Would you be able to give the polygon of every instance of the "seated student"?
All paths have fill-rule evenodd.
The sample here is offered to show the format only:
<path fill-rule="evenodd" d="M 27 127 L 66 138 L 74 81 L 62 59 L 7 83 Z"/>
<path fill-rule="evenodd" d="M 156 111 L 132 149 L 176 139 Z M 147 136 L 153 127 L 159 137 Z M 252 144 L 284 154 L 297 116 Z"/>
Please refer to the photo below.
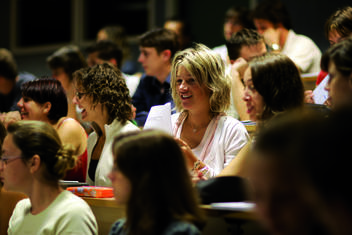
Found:
<path fill-rule="evenodd" d="M 79 106 L 82 110 L 82 120 L 91 122 L 94 130 L 88 137 L 88 145 L 87 149 L 88 153 L 88 168 L 86 174 L 86 182 L 91 185 L 102 186 L 111 186 L 111 181 L 106 177 L 113 164 L 111 153 L 111 146 L 114 136 L 129 131 L 138 130 L 140 129 L 129 121 L 132 115 L 131 100 L 125 80 L 120 72 L 116 67 L 109 63 L 98 64 L 90 68 L 85 68 L 77 71 L 73 74 L 74 80 L 74 86 L 76 90 L 73 102 Z"/>
<path fill-rule="evenodd" d="M 103 27 L 97 32 L 96 42 L 97 41 L 98 42 L 102 40 L 108 40 L 112 41 L 117 44 L 120 49 L 121 47 L 122 53 L 122 58 L 123 58 L 120 65 L 119 65 L 122 72 L 129 75 L 132 75 L 140 72 L 141 68 L 138 64 L 138 62 L 133 59 L 134 56 L 132 52 L 131 47 L 127 39 L 127 35 L 123 26 L 119 25 L 107 25 Z"/>
<path fill-rule="evenodd" d="M 15 192 L 8 191 L 3 188 L 3 171 L 1 168 L 3 168 L 3 163 L 0 156 L 0 235 L 1 234 L 7 234 L 8 224 L 9 220 L 18 201 L 26 197 L 23 193 Z M 1 121 L 0 124 L 0 150 L 2 155 L 2 147 L 3 141 L 6 136 L 6 129 L 3 123 Z"/>
<path fill-rule="evenodd" d="M 229 58 L 232 65 L 231 69 L 232 75 L 231 97 L 232 105 L 238 114 L 240 120 L 248 120 L 249 118 L 248 114 L 246 111 L 245 103 L 242 99 L 244 90 L 243 79 L 243 74 L 246 66 L 249 61 L 256 57 L 263 55 L 267 52 L 263 36 L 262 36 L 256 31 L 252 29 L 243 29 L 235 33 L 234 33 L 226 43 Z"/>
<path fill-rule="evenodd" d="M 269 53 L 265 55 L 255 58 L 249 62 L 244 74 L 244 93 L 243 100 L 245 101 L 247 110 L 250 120 L 256 122 L 259 129 L 269 120 L 278 113 L 293 109 L 303 108 L 304 93 L 304 89 L 299 72 L 293 61 L 288 57 L 282 54 L 275 54 Z M 243 148 L 239 154 L 218 176 L 228 176 L 234 175 L 243 177 L 247 177 L 248 172 L 247 165 L 248 154 L 252 141 Z"/>
<path fill-rule="evenodd" d="M 326 51 L 323 56 L 321 61 L 322 69 L 329 72 L 329 80 L 325 88 L 329 94 L 328 101 L 332 110 L 342 106 L 348 105 L 352 103 L 352 86 L 351 82 L 352 70 L 352 38 L 349 38 L 335 44 Z"/>
<path fill-rule="evenodd" d="M 89 124 L 83 122 L 80 116 L 80 111 L 72 101 L 74 96 L 73 77 L 73 73 L 77 70 L 88 66 L 82 53 L 78 47 L 73 45 L 69 45 L 60 48 L 51 55 L 47 57 L 47 63 L 49 67 L 52 72 L 52 76 L 56 79 L 60 81 L 66 93 L 68 102 L 68 112 L 67 116 L 75 119 L 81 123 L 84 127 L 87 133 L 89 133 L 92 131 L 89 126 Z"/>
<path fill-rule="evenodd" d="M 346 39 L 352 35 L 352 6 L 346 6 L 335 11 L 328 19 L 325 24 L 325 35 L 329 42 L 331 46 L 341 41 Z M 305 92 L 305 102 L 310 103 L 315 103 L 313 93 L 310 89 Z M 317 78 L 316 85 L 318 85 L 324 78 L 328 79 L 328 71 L 321 70 Z M 330 106 L 329 102 L 325 102 L 327 106 Z"/>
<path fill-rule="evenodd" d="M 267 45 L 276 53 L 280 52 L 286 55 L 292 59 L 302 73 L 311 73 L 320 71 L 320 65 L 321 51 L 311 39 L 303 35 L 296 34 L 291 28 L 292 28 L 288 12 L 286 8 L 281 0 L 265 0 L 257 4 L 253 11 L 253 21 L 259 33 L 263 35 Z"/>
<path fill-rule="evenodd" d="M 279 234 L 290 235 L 299 234 L 306 235 L 327 234 L 351 234 L 351 220 L 352 216 L 351 203 L 351 191 L 348 186 L 350 181 L 350 159 L 346 158 L 346 153 L 350 151 L 347 147 L 349 144 L 343 133 L 346 129 L 340 127 L 341 123 L 346 123 L 350 127 L 350 119 L 334 124 L 335 133 L 331 132 L 331 126 L 324 116 L 311 110 L 303 112 L 299 111 L 288 112 L 277 116 L 272 120 L 259 132 L 253 145 L 249 160 L 249 179 L 252 191 L 252 199 L 256 204 L 256 213 L 259 221 L 270 234 Z M 339 225 L 332 233 L 329 227 Z M 332 200 L 325 198 L 329 194 Z M 349 217 L 343 217 L 344 212 Z M 339 142 L 342 138 L 346 141 Z M 322 140 L 321 136 L 327 137 Z M 340 151 L 342 148 L 345 152 Z M 343 231 L 348 233 L 341 233 Z"/>
<path fill-rule="evenodd" d="M 88 55 L 87 60 L 88 65 L 91 67 L 96 64 L 100 64 L 104 62 L 110 62 L 120 70 L 122 71 L 121 67 L 123 59 L 123 55 L 122 51 L 117 44 L 112 41 L 108 40 L 99 40 L 99 41 L 88 47 L 86 51 Z M 130 92 L 131 97 L 133 96 L 140 81 L 140 77 L 136 75 L 128 75 L 122 72 L 122 74 L 126 81 L 127 86 Z"/>
<path fill-rule="evenodd" d="M 141 36 L 139 41 L 140 49 L 140 54 L 138 61 L 142 64 L 145 73 L 142 76 L 140 82 L 134 95 L 132 98 L 132 102 L 136 110 L 136 117 L 135 119 L 139 126 L 144 126 L 145 121 L 152 106 L 164 104 L 169 102 L 173 103 L 170 91 L 170 82 L 171 62 L 174 55 L 179 48 L 177 37 L 176 33 L 170 30 L 162 28 L 154 29 L 147 32 Z"/>
<path fill-rule="evenodd" d="M 143 131 L 123 134 L 115 138 L 112 146 L 113 156 L 113 167 L 109 175 L 114 189 L 115 199 L 119 205 L 126 205 L 126 218 L 118 220 L 111 228 L 110 235 L 137 234 L 147 234 L 174 235 L 179 234 L 192 235 L 201 234 L 199 229 L 204 225 L 204 216 L 200 211 L 197 198 L 189 176 L 189 172 L 181 149 L 174 138 L 162 132 L 153 130 L 143 130 Z M 168 167 L 165 167 L 165 157 L 167 157 L 167 163 Z"/>
<path fill-rule="evenodd" d="M 64 178 L 66 180 L 70 180 L 82 182 L 85 182 L 87 165 L 87 134 L 79 122 L 74 119 L 67 116 L 68 112 L 67 98 L 64 90 L 61 84 L 58 80 L 51 78 L 42 78 L 24 83 L 21 88 L 22 92 L 22 97 L 18 104 L 21 114 L 21 120 L 36 120 L 43 121 L 51 125 L 58 133 L 63 144 L 70 144 L 74 149 L 74 154 L 77 158 L 75 167 L 67 172 Z"/>
<path fill-rule="evenodd" d="M 224 37 L 225 41 L 229 40 L 233 34 L 245 28 L 251 29 L 254 28 L 253 22 L 251 21 L 250 16 L 250 12 L 246 7 L 232 6 L 226 11 L 224 19 L 223 28 Z M 213 48 L 213 50 L 220 55 L 222 59 L 225 64 L 225 66 L 229 65 L 228 51 L 227 50 L 226 44 L 225 44 L 217 46 Z"/>
<path fill-rule="evenodd" d="M 37 121 L 19 121 L 9 125 L 7 130 L 8 132 L 3 144 L 3 154 L 1 157 L 1 170 L 3 174 L 4 187 L 9 190 L 17 191 L 25 193 L 29 199 L 24 199 L 17 203 L 9 223 L 8 234 L 42 234 L 46 233 L 55 234 L 97 234 L 98 230 L 96 220 L 88 204 L 82 199 L 76 196 L 70 192 L 62 189 L 59 185 L 59 179 L 62 179 L 68 169 L 73 167 L 75 163 L 75 159 L 73 156 L 73 150 L 67 145 L 63 145 L 55 129 L 45 122 Z"/>
<path fill-rule="evenodd" d="M 178 113 L 172 115 L 172 122 L 173 134 L 179 141 L 185 150 L 189 167 L 193 169 L 194 173 L 202 172 L 203 176 L 214 177 L 235 158 L 241 149 L 247 142 L 249 137 L 244 125 L 234 118 L 230 116 L 225 115 L 224 111 L 227 110 L 230 103 L 230 82 L 226 77 L 224 64 L 220 57 L 213 51 L 201 44 L 197 44 L 195 48 L 191 48 L 178 52 L 172 62 L 171 86 L 173 99 L 175 103 Z"/>
<path fill-rule="evenodd" d="M 182 50 L 192 46 L 192 38 L 190 26 L 188 22 L 180 17 L 175 16 L 167 19 L 164 23 L 163 27 L 170 30 L 174 31 L 177 34 L 179 42 L 180 48 Z"/>
<path fill-rule="evenodd" d="M 13 55 L 10 51 L 4 48 L 0 48 L 0 120 L 5 121 L 6 123 L 10 122 L 14 117 L 15 121 L 19 113 L 13 111 L 18 111 L 17 103 L 21 97 L 21 92 L 20 88 L 22 83 L 35 79 L 34 75 L 28 73 L 18 72 L 17 64 Z"/>

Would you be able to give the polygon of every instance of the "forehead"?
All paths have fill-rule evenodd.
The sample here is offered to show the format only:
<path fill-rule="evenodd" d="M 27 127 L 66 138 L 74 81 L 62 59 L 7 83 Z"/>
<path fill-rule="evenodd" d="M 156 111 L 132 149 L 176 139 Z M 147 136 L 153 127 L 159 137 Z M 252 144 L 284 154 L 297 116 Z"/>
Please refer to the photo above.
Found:
<path fill-rule="evenodd" d="M 256 57 L 260 56 L 266 53 L 267 52 L 266 47 L 264 42 L 259 42 L 259 43 L 252 45 L 246 46 L 246 45 L 241 47 L 240 53 L 240 57 L 244 58 L 247 61 L 249 61 Z"/>
<path fill-rule="evenodd" d="M 11 134 L 7 134 L 7 135 L 4 140 L 2 148 L 3 152 L 4 153 L 8 153 L 21 152 L 19 148 L 17 147 L 13 141 L 13 135 Z"/>
<path fill-rule="evenodd" d="M 244 82 L 248 82 L 252 81 L 252 79 L 250 67 L 249 67 L 245 70 L 244 75 Z"/>
<path fill-rule="evenodd" d="M 176 72 L 176 76 L 179 77 L 190 77 L 192 76 L 188 71 L 183 65 L 179 65 L 177 68 Z"/>
<path fill-rule="evenodd" d="M 152 47 L 144 47 L 140 46 L 139 48 L 141 52 L 150 53 L 150 54 L 153 53 L 157 54 L 157 52 L 156 48 Z"/>

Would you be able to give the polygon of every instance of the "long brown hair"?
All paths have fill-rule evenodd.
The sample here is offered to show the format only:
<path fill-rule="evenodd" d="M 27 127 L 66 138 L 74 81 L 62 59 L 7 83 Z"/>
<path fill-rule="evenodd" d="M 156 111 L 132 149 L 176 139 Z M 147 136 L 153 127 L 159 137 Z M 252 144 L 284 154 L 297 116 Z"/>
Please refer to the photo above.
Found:
<path fill-rule="evenodd" d="M 120 136 L 115 139 L 112 147 L 115 160 L 114 164 L 120 172 L 128 178 L 131 184 L 131 191 L 129 200 L 127 204 L 127 213 L 126 228 L 130 233 L 135 235 L 140 234 L 146 235 L 151 234 L 160 234 L 172 221 L 184 221 L 201 226 L 203 222 L 201 213 L 198 206 L 199 202 L 191 182 L 190 175 L 187 169 L 185 161 L 180 148 L 173 137 L 156 130 L 144 130 L 130 133 Z"/>

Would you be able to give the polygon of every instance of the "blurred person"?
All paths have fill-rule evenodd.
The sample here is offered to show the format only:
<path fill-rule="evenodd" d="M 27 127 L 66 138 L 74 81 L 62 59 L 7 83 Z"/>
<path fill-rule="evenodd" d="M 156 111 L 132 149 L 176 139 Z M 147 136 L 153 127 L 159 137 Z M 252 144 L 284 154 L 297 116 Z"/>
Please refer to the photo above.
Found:
<path fill-rule="evenodd" d="M 325 36 L 328 40 L 331 46 L 351 36 L 352 34 L 352 6 L 347 6 L 338 9 L 333 13 L 331 15 L 327 20 L 325 24 Z M 316 85 L 318 85 L 325 79 L 329 79 L 328 75 L 328 71 L 321 70 L 317 77 Z M 305 92 L 305 101 L 308 103 L 315 103 L 312 89 Z M 326 105 L 330 105 L 327 101 Z"/>
<path fill-rule="evenodd" d="M 96 64 L 100 64 L 104 62 L 110 62 L 120 70 L 122 71 L 121 69 L 123 58 L 123 54 L 121 48 L 117 44 L 110 40 L 99 40 L 99 41 L 88 47 L 86 51 L 88 55 L 87 60 L 88 66 L 92 67 Z M 136 75 L 129 75 L 122 72 L 122 74 L 126 81 L 127 86 L 130 92 L 131 97 L 133 96 L 136 90 L 140 80 L 140 77 Z"/>
<path fill-rule="evenodd" d="M 252 13 L 254 24 L 259 33 L 263 35 L 266 43 L 271 50 L 276 53 L 282 53 L 290 57 L 295 63 L 302 73 L 312 73 L 320 71 L 320 67 L 321 51 L 311 39 L 306 36 L 297 34 L 292 29 L 292 27 L 288 12 L 281 0 L 264 0 L 257 4 Z"/>
<path fill-rule="evenodd" d="M 124 134 L 115 138 L 112 146 L 114 165 L 108 177 L 111 179 L 117 204 L 126 206 L 126 218 L 118 220 L 111 228 L 110 235 L 135 234 L 183 234 L 192 235 L 201 234 L 199 229 L 204 225 L 204 216 L 201 212 L 198 206 L 199 202 L 191 182 L 185 160 L 182 151 L 180 147 L 173 137 L 159 131 L 151 130 L 142 130 L 144 131 Z M 165 167 L 165 156 L 167 160 L 168 167 Z"/>
<path fill-rule="evenodd" d="M 132 117 L 131 100 L 125 80 L 120 72 L 116 67 L 109 63 L 98 64 L 90 68 L 86 68 L 76 71 L 73 76 L 74 80 L 75 94 L 73 102 L 81 108 L 82 112 L 82 120 L 91 122 L 94 130 L 88 137 L 87 152 L 88 150 L 88 168 L 86 174 L 86 180 L 89 185 L 104 186 L 111 186 L 111 183 L 107 176 L 113 164 L 111 149 L 111 145 L 114 137 L 120 133 L 136 130 L 140 130 L 128 120 Z"/>
<path fill-rule="evenodd" d="M 180 48 L 180 50 L 182 50 L 192 46 L 192 38 L 190 26 L 188 22 L 180 18 L 175 16 L 175 17 L 168 18 L 164 23 L 163 27 L 170 30 L 174 31 L 177 34 L 179 42 Z"/>
<path fill-rule="evenodd" d="M 232 6 L 226 11 L 224 19 L 223 29 L 224 37 L 225 41 L 229 40 L 233 34 L 245 28 L 249 28 L 250 29 L 254 28 L 254 26 L 250 18 L 250 10 L 245 7 L 236 6 Z M 228 53 L 227 49 L 226 44 L 225 44 L 217 46 L 212 49 L 219 54 L 226 65 L 230 64 L 229 63 Z"/>
<path fill-rule="evenodd" d="M 8 122 L 12 119 L 18 117 L 18 112 L 13 112 L 18 110 L 17 103 L 21 97 L 21 93 L 20 88 L 22 83 L 35 79 L 35 76 L 29 73 L 25 72 L 19 72 L 16 61 L 12 53 L 8 50 L 4 48 L 0 48 L 0 120 Z"/>
<path fill-rule="evenodd" d="M 137 62 L 133 60 L 133 56 L 131 51 L 131 47 L 128 42 L 127 37 L 127 35 L 123 26 L 119 25 L 108 25 L 103 27 L 98 31 L 96 41 L 98 42 L 102 40 L 110 40 L 117 44 L 120 49 L 121 47 L 122 53 L 122 60 L 119 66 L 121 67 L 119 67 L 123 73 L 131 75 L 138 73 L 140 69 Z"/>
<path fill-rule="evenodd" d="M 139 38 L 140 54 L 138 60 L 142 65 L 144 69 L 144 73 L 141 78 L 140 82 L 134 95 L 132 98 L 132 102 L 136 110 L 136 117 L 135 119 L 138 124 L 138 126 L 143 127 L 151 107 L 157 105 L 159 105 L 171 102 L 173 107 L 173 102 L 170 91 L 170 84 L 171 62 L 174 55 L 179 49 L 179 47 L 176 33 L 170 30 L 162 28 L 157 28 L 146 32 Z"/>
<path fill-rule="evenodd" d="M 77 107 L 72 101 L 74 96 L 73 77 L 73 73 L 77 70 L 82 68 L 87 67 L 87 63 L 83 55 L 78 47 L 73 45 L 69 45 L 60 48 L 54 52 L 54 53 L 47 57 L 47 63 L 49 67 L 52 72 L 52 77 L 60 81 L 66 93 L 68 101 L 68 112 L 67 116 L 75 119 L 81 123 L 85 128 L 88 133 L 92 132 L 91 131 L 88 126 L 89 125 L 83 123 L 80 116 L 80 111 Z"/>
<path fill-rule="evenodd" d="M 76 163 L 74 168 L 67 171 L 64 180 L 69 180 L 74 181 L 85 182 L 87 165 L 87 134 L 79 122 L 74 119 L 67 116 L 68 107 L 66 94 L 60 82 L 56 79 L 43 77 L 22 84 L 21 91 L 22 89 L 22 98 L 17 104 L 20 109 L 21 117 L 22 120 L 36 120 L 45 122 L 51 125 L 58 133 L 63 144 L 69 144 L 73 147 L 76 158 Z"/>
<path fill-rule="evenodd" d="M 252 29 L 243 29 L 233 34 L 226 43 L 228 54 L 230 60 L 232 72 L 232 76 L 231 83 L 232 81 L 231 92 L 231 105 L 236 111 L 240 120 L 249 120 L 249 117 L 245 107 L 245 103 L 242 99 L 244 91 L 243 78 L 244 69 L 249 61 L 256 57 L 264 55 L 267 51 L 265 44 L 264 39 L 258 32 Z"/>
<path fill-rule="evenodd" d="M 257 136 L 250 153 L 249 176 L 253 201 L 257 204 L 255 211 L 259 221 L 266 228 L 270 234 L 292 235 L 299 234 L 305 235 L 326 234 L 342 234 L 340 233 L 333 233 L 329 226 L 333 220 L 339 220 L 344 217 L 336 218 L 337 204 L 332 201 L 322 201 L 320 197 L 324 195 L 316 192 L 311 180 L 307 174 L 318 178 L 325 191 L 329 191 L 333 195 L 338 195 L 346 186 L 338 181 L 343 181 L 348 184 L 345 180 L 348 177 L 335 177 L 343 169 L 334 166 L 335 157 L 339 159 L 345 158 L 344 154 L 335 156 L 339 149 L 338 145 L 332 145 L 331 141 L 321 140 L 321 135 L 341 139 L 342 135 L 330 135 L 330 129 L 325 117 L 311 110 L 302 112 L 302 110 L 289 112 L 276 116 L 263 127 Z M 328 215 L 330 219 L 325 221 L 321 218 L 326 216 L 324 209 L 329 207 L 332 209 Z M 344 231 L 348 225 L 341 221 L 338 231 Z M 341 205 L 339 197 L 336 201 Z M 342 187 L 331 186 L 336 184 Z M 317 174 L 321 169 L 325 170 Z M 331 178 L 337 179 L 331 182 Z M 350 224 L 350 216 L 347 224 Z M 329 174 L 326 172 L 334 172 Z M 350 201 L 350 197 L 346 200 Z"/>
<path fill-rule="evenodd" d="M 335 109 L 347 105 L 352 104 L 352 38 L 347 38 L 335 44 L 326 51 L 323 56 L 321 61 L 322 69 L 329 72 L 329 79 L 327 84 L 325 88 L 329 94 L 328 101 L 332 109 Z"/>
<path fill-rule="evenodd" d="M 7 130 L 8 132 L 3 144 L 3 152 L 0 163 L 0 170 L 3 176 L 4 187 L 9 190 L 18 191 L 24 193 L 29 197 L 18 202 L 10 219 L 8 231 L 8 235 L 15 234 L 41 234 L 45 233 L 60 234 L 98 234 L 98 229 L 96 220 L 88 204 L 82 199 L 68 191 L 62 189 L 59 185 L 59 180 L 63 178 L 67 170 L 73 167 L 75 163 L 75 159 L 72 148 L 67 145 L 62 145 L 60 138 L 54 128 L 47 123 L 39 121 L 19 121 L 9 125 Z"/>
<path fill-rule="evenodd" d="M 237 120 L 230 116 L 225 115 L 224 111 L 227 110 L 230 103 L 230 82 L 226 77 L 224 64 L 218 54 L 201 44 L 197 44 L 195 48 L 191 48 L 178 52 L 172 62 L 171 86 L 173 99 L 175 103 L 178 113 L 172 115 L 172 120 L 173 134 L 178 140 L 185 150 L 188 164 L 195 174 L 201 173 L 207 178 L 215 176 L 236 157 L 240 150 L 247 142 L 249 137 L 244 125 Z"/>

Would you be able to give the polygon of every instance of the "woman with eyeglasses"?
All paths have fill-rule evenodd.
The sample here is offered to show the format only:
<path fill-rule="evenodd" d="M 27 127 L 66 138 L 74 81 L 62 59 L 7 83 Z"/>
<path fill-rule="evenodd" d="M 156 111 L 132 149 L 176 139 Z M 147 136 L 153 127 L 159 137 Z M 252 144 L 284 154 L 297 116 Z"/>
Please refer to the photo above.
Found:
<path fill-rule="evenodd" d="M 88 204 L 80 198 L 68 191 L 62 189 L 59 185 L 59 180 L 65 175 L 66 171 L 75 165 L 74 151 L 70 145 L 63 145 L 59 136 L 54 128 L 47 123 L 39 121 L 19 121 L 9 125 L 7 130 L 8 132 L 3 144 L 3 153 L 1 157 L 1 161 L 0 170 L 3 176 L 4 187 L 9 190 L 23 192 L 28 196 L 28 199 L 24 199 L 18 202 L 10 219 L 8 231 L 8 235 L 17 234 L 97 234 L 98 230 L 96 220 Z"/>
<path fill-rule="evenodd" d="M 65 90 L 59 81 L 53 78 L 40 78 L 23 84 L 21 88 L 22 92 L 22 97 L 17 105 L 20 108 L 21 120 L 36 120 L 43 121 L 51 125 L 58 133 L 62 142 L 73 145 L 74 150 L 74 154 L 77 158 L 76 166 L 73 169 L 68 171 L 64 179 L 82 182 L 86 182 L 87 156 L 87 134 L 79 122 L 72 118 L 68 117 L 68 105 Z"/>
<path fill-rule="evenodd" d="M 0 219 L 0 234 L 7 234 L 8 224 L 9 220 L 18 201 L 27 197 L 22 193 L 18 192 L 14 192 L 8 191 L 3 188 L 3 172 L 1 169 L 3 169 L 3 165 L 8 163 L 7 159 L 3 159 L 0 157 Z M 6 135 L 6 129 L 3 123 L 0 120 L 0 152 L 2 153 L 2 144 Z"/>
<path fill-rule="evenodd" d="M 140 129 L 129 121 L 132 116 L 131 99 L 130 94 L 125 81 L 120 71 L 112 65 L 108 63 L 102 63 L 89 68 L 80 69 L 73 74 L 75 89 L 75 95 L 72 101 L 82 110 L 81 114 L 83 122 L 91 122 L 94 130 L 88 137 L 88 168 L 86 178 L 86 182 L 91 185 L 102 186 L 111 186 L 111 182 L 107 176 L 113 165 L 111 146 L 114 136 L 129 131 L 139 130 Z"/>

